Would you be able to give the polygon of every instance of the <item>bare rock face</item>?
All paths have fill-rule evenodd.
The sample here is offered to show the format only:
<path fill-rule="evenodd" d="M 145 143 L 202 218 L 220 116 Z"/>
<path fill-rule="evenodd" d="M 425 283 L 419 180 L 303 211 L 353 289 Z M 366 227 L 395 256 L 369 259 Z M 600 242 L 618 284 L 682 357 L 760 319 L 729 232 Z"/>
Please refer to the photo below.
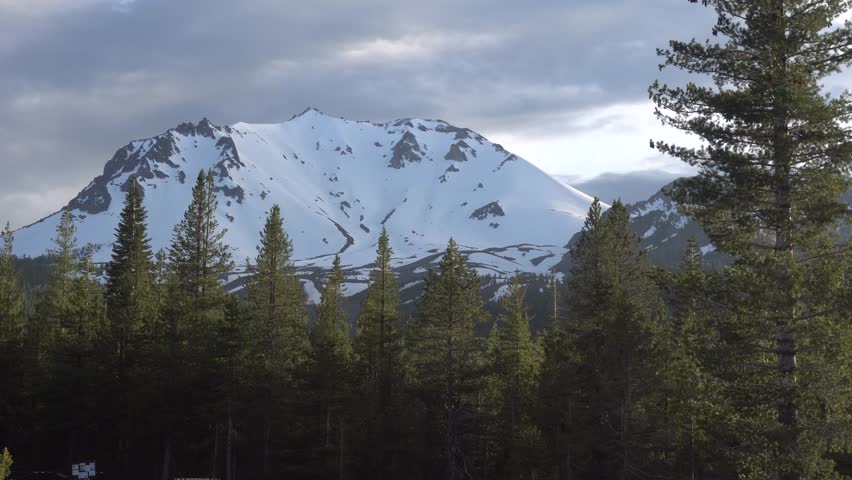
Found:
<path fill-rule="evenodd" d="M 447 161 L 448 160 L 459 162 L 466 162 L 468 158 L 463 149 L 468 149 L 469 145 L 462 140 L 451 145 L 449 151 L 444 157 Z"/>
<path fill-rule="evenodd" d="M 207 118 L 203 118 L 198 124 L 186 123 L 182 123 L 173 130 L 185 136 L 199 136 L 214 139 L 215 135 L 214 131 L 217 127 L 210 122 Z"/>
<path fill-rule="evenodd" d="M 392 149 L 392 157 L 388 164 L 389 167 L 397 169 L 405 167 L 406 163 L 415 162 L 422 162 L 422 158 L 423 152 L 414 134 L 407 130 Z"/>
<path fill-rule="evenodd" d="M 108 211 L 112 199 L 106 187 L 106 182 L 102 176 L 97 176 L 93 182 L 68 203 L 68 209 L 77 210 L 93 215 Z"/>
<path fill-rule="evenodd" d="M 500 202 L 495 201 L 487 204 L 473 211 L 470 216 L 471 219 L 483 220 L 489 217 L 501 217 L 505 216 L 505 213 L 499 203 Z"/>

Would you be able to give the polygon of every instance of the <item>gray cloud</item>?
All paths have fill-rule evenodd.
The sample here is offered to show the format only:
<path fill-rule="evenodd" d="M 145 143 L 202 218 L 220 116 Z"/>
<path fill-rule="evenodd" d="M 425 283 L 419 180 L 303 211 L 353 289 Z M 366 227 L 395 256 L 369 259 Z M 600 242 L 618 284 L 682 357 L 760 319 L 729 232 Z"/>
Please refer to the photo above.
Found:
<path fill-rule="evenodd" d="M 439 118 L 483 132 L 508 131 L 530 136 L 557 137 L 567 134 L 564 123 L 549 120 L 617 103 L 645 101 L 647 85 L 658 76 L 654 48 L 673 38 L 687 38 L 709 31 L 710 13 L 683 0 L 544 0 L 539 2 L 434 0 L 427 2 L 320 0 L 309 2 L 270 0 L 186 0 L 86 1 L 29 0 L 25 9 L 20 3 L 0 0 L 0 169 L 0 220 L 10 218 L 18 227 L 58 208 L 98 173 L 114 151 L 131 139 L 154 135 L 178 123 L 207 116 L 218 123 L 283 121 L 308 106 L 348 118 L 382 120 L 411 116 Z M 642 144 L 637 159 L 648 153 Z"/>
<path fill-rule="evenodd" d="M 584 181 L 578 181 L 569 177 L 558 176 L 561 180 L 590 195 L 597 197 L 606 203 L 612 203 L 616 198 L 626 203 L 633 203 L 647 199 L 656 193 L 664 186 L 674 180 L 683 176 L 682 174 L 660 170 L 641 170 L 624 173 L 605 173 Z"/>

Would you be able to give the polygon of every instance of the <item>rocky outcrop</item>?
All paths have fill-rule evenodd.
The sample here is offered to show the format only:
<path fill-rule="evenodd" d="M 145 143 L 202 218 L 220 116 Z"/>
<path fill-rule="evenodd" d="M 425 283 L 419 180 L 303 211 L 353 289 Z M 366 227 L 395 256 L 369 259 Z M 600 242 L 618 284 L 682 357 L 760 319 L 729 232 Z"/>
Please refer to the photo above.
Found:
<path fill-rule="evenodd" d="M 388 164 L 389 167 L 397 169 L 403 168 L 406 163 L 422 161 L 423 152 L 414 134 L 410 131 L 406 131 L 392 149 L 392 157 Z"/>
<path fill-rule="evenodd" d="M 483 220 L 489 217 L 501 217 L 506 215 L 500 204 L 496 201 L 487 204 L 473 211 L 470 216 L 471 219 Z"/>

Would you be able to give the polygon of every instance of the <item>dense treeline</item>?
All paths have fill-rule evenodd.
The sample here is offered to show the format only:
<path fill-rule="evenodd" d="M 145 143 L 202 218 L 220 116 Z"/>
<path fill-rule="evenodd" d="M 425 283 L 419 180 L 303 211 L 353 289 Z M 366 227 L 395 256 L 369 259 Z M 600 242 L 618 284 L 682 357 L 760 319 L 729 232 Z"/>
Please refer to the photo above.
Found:
<path fill-rule="evenodd" d="M 383 230 L 360 315 L 350 323 L 343 308 L 345 281 L 339 257 L 333 261 L 313 323 L 291 261 L 292 248 L 279 207 L 269 210 L 242 301 L 224 291 L 219 279 L 233 265 L 215 217 L 216 194 L 211 173 L 200 172 L 191 202 L 166 251 L 152 253 L 146 234 L 147 216 L 136 181 L 129 181 L 111 261 L 102 280 L 92 265 L 90 248 L 77 245 L 73 219 L 66 211 L 57 229 L 46 287 L 23 293 L 12 257 L 13 232 L 4 231 L 0 275 L 0 444 L 9 448 L 18 470 L 66 469 L 73 461 L 96 460 L 104 478 L 165 480 L 179 476 L 205 476 L 229 479 L 304 478 L 817 479 L 842 477 L 852 442 L 852 250 L 835 235 L 850 213 L 837 199 L 849 189 L 852 145 L 846 123 L 852 113 L 848 96 L 833 99 L 820 93 L 820 80 L 852 60 L 852 28 L 831 24 L 852 2 L 838 0 L 704 0 L 719 14 L 713 33 L 727 43 L 674 42 L 660 53 L 666 66 L 713 76 L 713 84 L 677 87 L 655 84 L 649 89 L 663 123 L 702 137 L 706 146 L 694 150 L 658 142 L 654 146 L 699 168 L 698 176 L 676 183 L 671 192 L 682 208 L 701 223 L 718 250 L 735 258 L 731 267 L 706 271 L 700 251 L 692 241 L 675 273 L 652 268 L 630 228 L 628 210 L 617 200 L 605 213 L 596 199 L 570 255 L 570 271 L 543 319 L 533 317 L 522 280 L 511 281 L 490 329 L 481 296 L 481 282 L 451 239 L 437 269 L 429 272 L 414 315 L 403 322 L 389 236 Z M 4 454 L 0 467 L 2 477 L 12 458 Z"/>

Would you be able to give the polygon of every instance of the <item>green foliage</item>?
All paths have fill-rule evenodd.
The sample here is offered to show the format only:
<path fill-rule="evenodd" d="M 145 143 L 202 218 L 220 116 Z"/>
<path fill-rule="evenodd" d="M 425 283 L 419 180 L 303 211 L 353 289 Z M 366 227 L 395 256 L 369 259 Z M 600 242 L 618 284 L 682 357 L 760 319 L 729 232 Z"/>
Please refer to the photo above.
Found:
<path fill-rule="evenodd" d="M 71 213 L 64 211 L 57 229 L 57 236 L 54 240 L 56 246 L 49 251 L 51 262 L 51 270 L 46 292 L 39 307 L 41 320 L 34 327 L 38 345 L 43 348 L 64 347 L 70 342 L 78 342 L 83 349 L 88 347 L 103 321 L 103 304 L 101 287 L 97 279 L 98 272 L 92 261 L 93 248 L 90 244 L 79 249 L 76 237 L 76 229 Z"/>
<path fill-rule="evenodd" d="M 311 345 L 308 333 L 305 295 L 291 261 L 292 245 L 284 229 L 280 208 L 273 204 L 261 233 L 257 259 L 247 283 L 248 306 L 250 314 L 247 327 L 248 349 L 247 366 L 254 414 L 251 419 L 252 428 L 268 432 L 261 441 L 263 456 L 259 460 L 261 473 L 268 476 L 272 465 L 272 451 L 296 447 L 282 443 L 281 432 L 299 428 L 293 424 L 302 404 L 312 402 L 305 385 L 311 353 Z M 279 461 L 278 470 L 296 467 Z M 273 437 L 272 431 L 280 433 Z M 298 423 L 303 421 L 300 415 Z M 302 445 L 306 440 L 300 439 Z"/>
<path fill-rule="evenodd" d="M 0 480 L 6 480 L 9 476 L 11 472 L 11 466 L 13 463 L 12 457 L 7 448 L 4 448 L 1 456 L 0 457 Z"/>
<path fill-rule="evenodd" d="M 173 302 L 175 307 L 196 321 L 202 321 L 221 318 L 221 306 L 224 300 L 224 291 L 218 283 L 219 278 L 231 271 L 233 267 L 229 250 L 223 241 L 226 230 L 220 229 L 216 217 L 217 200 L 212 171 L 200 171 L 195 185 L 192 190 L 192 200 L 181 221 L 174 229 L 171 247 L 168 252 L 171 271 Z"/>
<path fill-rule="evenodd" d="M 39 312 L 38 321 L 33 324 L 31 330 L 31 338 L 37 351 L 42 352 L 63 330 L 73 326 L 72 315 L 72 309 L 71 286 L 79 272 L 79 253 L 74 222 L 72 214 L 66 210 L 61 215 L 54 240 L 55 247 L 49 250 L 50 270 L 46 292 L 38 306 Z"/>
<path fill-rule="evenodd" d="M 475 326 L 484 318 L 479 293 L 479 278 L 476 272 L 468 268 L 456 242 L 451 238 L 439 266 L 439 272 L 429 271 L 420 305 L 417 319 L 409 324 L 407 339 L 411 380 L 430 412 L 436 416 L 436 429 L 443 440 L 426 446 L 428 452 L 443 461 L 443 474 L 451 479 L 461 478 L 471 460 L 466 438 L 470 433 L 473 412 L 476 408 L 478 393 L 483 377 L 483 342 L 475 334 Z"/>
<path fill-rule="evenodd" d="M 737 256 L 735 264 L 701 294 L 716 305 L 715 326 L 719 340 L 706 368 L 718 382 L 735 416 L 728 434 L 743 446 L 734 456 L 739 475 L 744 478 L 824 478 L 832 468 L 826 454 L 849 445 L 849 391 L 850 357 L 849 256 L 833 234 L 838 223 L 849 220 L 847 206 L 838 199 L 850 189 L 849 170 L 852 165 L 852 139 L 846 124 L 852 108 L 848 92 L 835 97 L 822 93 L 824 79 L 852 63 L 852 22 L 833 23 L 852 7 L 849 0 L 708 0 L 701 3 L 714 7 L 718 19 L 711 32 L 721 42 L 671 41 L 669 48 L 658 52 L 667 67 L 710 76 L 713 83 L 670 87 L 656 82 L 649 90 L 659 119 L 666 125 L 698 136 L 704 142 L 700 148 L 686 148 L 657 141 L 654 147 L 699 168 L 699 175 L 676 183 L 671 193 L 684 211 L 698 220 L 720 252 Z"/>
<path fill-rule="evenodd" d="M 2 250 L 0 250 L 0 345 L 7 346 L 21 341 L 23 333 L 23 297 L 20 288 L 18 274 L 16 270 L 12 254 L 14 237 L 8 223 L 0 235 L 2 242 Z"/>
<path fill-rule="evenodd" d="M 560 472 L 574 471 L 582 477 L 626 478 L 640 471 L 651 471 L 656 468 L 658 445 L 648 440 L 648 433 L 656 429 L 656 418 L 663 415 L 665 387 L 660 376 L 666 353 L 660 342 L 664 321 L 644 253 L 639 250 L 639 239 L 629 230 L 629 216 L 625 207 L 617 200 L 604 216 L 596 200 L 590 208 L 580 239 L 571 251 L 572 266 L 568 282 L 569 294 L 566 301 L 567 316 L 547 340 L 544 372 L 567 381 L 563 383 L 549 379 L 542 384 L 543 428 L 550 443 L 551 454 L 557 458 Z"/>
<path fill-rule="evenodd" d="M 361 421 L 360 430 L 364 441 L 357 447 L 360 454 L 364 456 L 368 468 L 380 478 L 386 475 L 397 461 L 391 453 L 399 447 L 391 444 L 400 437 L 401 423 L 401 397 L 403 382 L 402 338 L 399 326 L 399 288 L 397 278 L 391 265 L 392 254 L 387 231 L 383 228 L 378 240 L 375 264 L 370 274 L 370 281 L 357 323 L 353 344 L 355 355 L 353 374 L 355 400 L 354 405 L 355 415 Z"/>
<path fill-rule="evenodd" d="M 344 278 L 339 256 L 335 256 L 332 270 L 322 294 L 319 309 L 319 317 L 311 333 L 312 357 L 312 391 L 316 392 L 317 413 L 324 427 L 316 445 L 323 448 L 327 455 L 323 462 L 327 471 L 334 471 L 341 468 L 339 459 L 343 454 L 344 418 L 350 391 L 351 372 L 353 356 L 352 348 L 349 338 L 349 326 L 343 306 L 343 282 Z"/>
<path fill-rule="evenodd" d="M 335 256 L 333 267 L 331 274 L 322 293 L 318 321 L 311 332 L 312 360 L 314 371 L 314 380 L 328 416 L 330 411 L 341 407 L 340 403 L 347 391 L 347 383 L 350 372 L 353 352 L 349 337 L 349 327 L 343 307 L 342 283 L 344 279 L 339 257 Z"/>
<path fill-rule="evenodd" d="M 147 235 L 147 212 L 143 205 L 140 189 L 135 178 L 131 178 L 116 232 L 116 237 L 113 247 L 112 259 L 106 268 L 106 282 L 105 295 L 107 306 L 111 339 L 114 345 L 120 368 L 124 367 L 130 349 L 139 344 L 138 337 L 145 335 L 150 338 L 154 331 L 153 321 L 157 318 L 158 306 L 154 297 L 154 275 L 151 249 Z"/>
<path fill-rule="evenodd" d="M 252 339 L 257 343 L 254 347 L 256 358 L 268 371 L 289 372 L 306 361 L 310 346 L 308 335 L 304 293 L 292 265 L 292 245 L 283 227 L 283 221 L 279 205 L 272 205 L 260 237 L 257 258 L 247 285 L 248 297 L 252 312 Z"/>
<path fill-rule="evenodd" d="M 27 404 L 28 399 L 25 390 L 29 380 L 24 370 L 29 364 L 24 345 L 24 328 L 23 299 L 19 286 L 18 274 L 12 259 L 13 234 L 8 223 L 0 236 L 3 245 L 0 251 L 0 376 L 3 380 L 0 390 L 0 441 L 7 443 L 19 427 L 21 420 L 30 409 Z M 0 479 L 8 478 L 12 461 L 8 450 L 4 448 L 0 461 Z"/>
<path fill-rule="evenodd" d="M 541 437 L 537 429 L 533 416 L 542 358 L 541 346 L 533 340 L 530 328 L 531 319 L 528 315 L 525 303 L 526 289 L 521 282 L 520 276 L 512 278 L 507 293 L 500 302 L 504 312 L 499 315 L 488 339 L 487 361 L 490 372 L 488 391 L 492 397 L 487 400 L 494 410 L 496 462 L 496 470 L 506 478 L 535 478 L 540 463 Z"/>

